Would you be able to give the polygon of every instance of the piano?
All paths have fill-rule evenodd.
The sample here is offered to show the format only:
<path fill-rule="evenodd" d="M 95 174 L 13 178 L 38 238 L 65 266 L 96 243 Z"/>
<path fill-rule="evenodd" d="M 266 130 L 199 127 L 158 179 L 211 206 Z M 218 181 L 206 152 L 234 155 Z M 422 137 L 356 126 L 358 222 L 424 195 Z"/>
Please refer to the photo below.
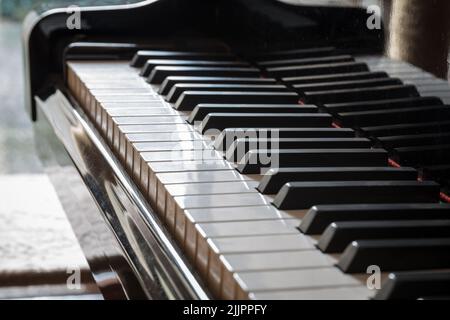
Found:
<path fill-rule="evenodd" d="M 96 280 L 106 299 L 444 299 L 450 298 L 450 142 L 450 92 L 447 82 L 408 63 L 384 56 L 385 30 L 366 28 L 367 12 L 360 6 L 322 5 L 270 0 L 152 0 L 128 5 L 80 8 L 81 29 L 67 29 L 67 9 L 56 9 L 27 16 L 24 27 L 27 109 L 35 124 L 37 145 L 49 165 L 48 170 L 58 192 L 79 183 L 89 195 L 89 201 L 73 198 L 74 206 L 94 204 L 91 209 L 66 211 Z"/>

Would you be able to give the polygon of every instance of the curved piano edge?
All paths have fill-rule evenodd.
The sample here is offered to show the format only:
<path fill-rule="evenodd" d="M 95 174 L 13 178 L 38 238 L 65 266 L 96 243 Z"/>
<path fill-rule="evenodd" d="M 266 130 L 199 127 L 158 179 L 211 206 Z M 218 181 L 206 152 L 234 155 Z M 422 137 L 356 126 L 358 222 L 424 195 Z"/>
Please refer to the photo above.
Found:
<path fill-rule="evenodd" d="M 144 0 L 137 3 L 117 5 L 80 7 L 81 26 L 81 30 L 69 30 L 67 26 L 67 19 L 73 12 L 68 7 L 62 8 L 56 8 L 41 12 L 37 11 L 31 11 L 24 20 L 22 28 L 22 39 L 24 51 L 23 56 L 24 61 L 26 108 L 33 120 L 37 120 L 37 115 L 34 98 L 33 97 L 41 91 L 46 89 L 42 87 L 43 82 L 51 82 L 52 78 L 49 72 L 55 72 L 54 64 L 57 63 L 63 64 L 51 51 L 56 48 L 60 50 L 61 42 L 68 44 L 74 39 L 78 39 L 84 36 L 93 30 L 99 32 L 107 30 L 112 33 L 115 30 L 119 32 L 125 32 L 129 29 L 134 29 L 141 23 L 148 21 L 148 10 L 152 10 L 155 4 L 161 3 L 166 6 L 156 10 L 156 17 L 160 13 L 158 12 L 167 8 L 167 1 L 153 0 Z M 129 24 L 118 23 L 114 26 L 116 24 L 102 22 L 104 15 L 119 15 L 127 17 L 133 17 Z"/>
<path fill-rule="evenodd" d="M 166 231 L 161 228 L 158 219 L 141 194 L 113 156 L 95 129 L 86 121 L 83 113 L 72 97 L 61 89 L 57 89 L 54 93 L 44 100 L 36 97 L 36 104 L 48 123 L 52 132 L 63 145 L 89 192 L 94 199 L 104 223 L 116 240 L 116 245 L 120 246 L 119 250 L 131 269 L 146 298 L 157 299 L 210 299 L 210 295 L 172 240 Z M 127 288 L 127 284 L 131 282 L 126 279 L 118 279 L 126 298 L 134 297 L 127 292 L 136 292 L 136 288 Z M 96 279 L 95 268 L 99 261 L 90 261 L 87 256 L 89 264 Z M 110 267 L 114 268 L 111 264 L 111 257 L 106 257 L 109 261 Z M 83 238 L 79 240 L 82 247 Z M 77 230 L 74 230 L 78 238 Z"/>

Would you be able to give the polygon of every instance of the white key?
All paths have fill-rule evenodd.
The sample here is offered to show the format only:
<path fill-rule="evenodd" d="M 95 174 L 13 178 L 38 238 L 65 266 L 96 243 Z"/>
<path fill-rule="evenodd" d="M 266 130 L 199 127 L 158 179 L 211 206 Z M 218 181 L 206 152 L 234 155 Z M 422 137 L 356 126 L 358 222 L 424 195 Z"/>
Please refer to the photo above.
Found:
<path fill-rule="evenodd" d="M 161 184 L 188 183 L 211 182 L 243 181 L 247 181 L 251 180 L 248 177 L 241 175 L 235 170 L 224 170 L 222 171 L 215 171 L 211 172 L 207 171 L 175 172 L 158 173 L 157 176 Z"/>
<path fill-rule="evenodd" d="M 279 219 L 300 218 L 295 215 L 291 215 L 285 211 L 278 210 L 270 205 L 265 205 L 261 206 L 241 207 L 230 207 L 203 208 L 189 209 L 186 213 L 190 218 L 197 223 L 229 222 L 256 220 L 274 220 Z M 247 185 L 250 182 L 246 182 Z M 301 214 L 299 210 L 299 215 Z"/>
<path fill-rule="evenodd" d="M 137 152 L 164 151 L 178 150 L 182 151 L 187 150 L 197 150 L 212 149 L 212 147 L 206 142 L 202 140 L 194 140 L 192 141 L 168 141 L 158 142 L 160 141 L 154 142 L 140 142 L 132 143 Z"/>
<path fill-rule="evenodd" d="M 145 142 L 168 141 L 190 141 L 194 140 L 201 139 L 201 137 L 198 133 L 194 132 L 161 132 L 157 133 L 155 132 L 153 133 L 134 133 L 126 134 L 126 139 L 131 142 Z"/>
<path fill-rule="evenodd" d="M 272 205 L 265 205 L 261 206 L 241 207 L 202 208 L 184 210 L 183 214 L 177 214 L 175 221 L 175 236 L 183 248 L 189 236 L 191 237 L 190 241 L 194 241 L 194 236 L 196 233 L 196 224 L 228 222 L 245 222 L 263 220 L 279 220 L 297 218 L 295 215 L 291 215 L 285 212 L 276 210 Z M 207 256 L 210 248 L 215 252 L 219 252 L 216 251 L 215 242 L 211 242 L 209 246 L 204 248 L 208 251 L 200 254 Z M 212 238 L 216 241 L 224 240 L 228 238 Z M 246 246 L 242 246 L 244 251 L 248 249 Z M 257 250 L 252 244 L 253 250 Z M 298 219 L 297 225 L 300 223 Z"/>
<path fill-rule="evenodd" d="M 221 297 L 227 299 L 238 299 L 247 298 L 250 292 L 255 292 L 275 290 L 327 288 L 343 286 L 361 286 L 361 280 L 355 277 L 343 273 L 338 269 L 333 267 L 331 268 L 301 269 L 297 270 L 288 270 L 256 272 L 243 272 L 235 273 L 234 277 L 239 285 L 233 286 L 233 282 L 225 280 L 222 289 Z M 229 282 L 232 286 L 230 287 L 226 286 Z"/>
<path fill-rule="evenodd" d="M 108 115 L 112 117 L 117 117 L 132 116 L 136 117 L 141 116 L 160 116 L 162 115 L 167 116 L 171 115 L 175 116 L 177 115 L 175 110 L 163 107 L 157 107 L 159 108 L 154 107 L 150 108 L 151 107 L 136 108 L 126 107 L 126 104 L 125 107 L 119 107 L 110 109 L 103 107 L 103 108 Z"/>
<path fill-rule="evenodd" d="M 248 222 L 244 221 L 236 222 L 212 223 L 206 223 L 197 225 L 197 229 L 201 236 L 206 238 L 215 237 L 225 237 L 248 236 L 264 235 L 283 234 L 298 234 L 299 231 L 294 228 L 298 225 L 298 221 L 285 220 L 279 221 L 254 221 Z"/>
<path fill-rule="evenodd" d="M 136 78 L 130 77 L 130 81 L 121 81 L 115 80 L 116 81 L 109 80 L 111 81 L 101 81 L 93 79 L 91 79 L 87 84 L 86 82 L 86 86 L 89 90 L 102 89 L 121 89 L 130 88 L 130 89 L 139 87 L 142 88 L 146 88 L 147 86 L 145 82 L 138 78 Z"/>
<path fill-rule="evenodd" d="M 222 255 L 221 259 L 228 269 L 229 272 L 256 271 L 275 270 L 308 268 L 331 267 L 338 261 L 330 255 L 324 254 L 318 250 L 307 250 L 309 251 L 283 252 L 253 253 L 249 254 L 230 254 Z"/>
<path fill-rule="evenodd" d="M 310 237 L 305 236 L 300 233 L 297 234 L 293 233 L 294 234 L 251 236 L 230 237 L 220 238 L 209 238 L 208 242 L 210 246 L 216 253 L 225 254 L 238 254 L 249 253 L 287 251 L 310 250 L 315 248 L 314 243 Z"/>
<path fill-rule="evenodd" d="M 189 171 L 208 171 L 225 170 L 229 170 L 233 169 L 230 163 L 226 161 L 222 160 L 208 160 L 204 161 L 181 161 L 159 162 L 149 162 L 148 164 L 153 172 L 156 173 L 182 172 Z"/>
<path fill-rule="evenodd" d="M 147 162 L 156 162 L 179 161 L 181 160 L 186 161 L 195 161 L 218 160 L 222 160 L 222 158 L 217 151 L 208 149 L 209 150 L 196 150 L 182 151 L 158 152 L 142 152 L 141 155 L 142 159 Z"/>
<path fill-rule="evenodd" d="M 124 133 L 151 133 L 156 132 L 154 133 L 188 132 L 193 132 L 193 128 L 187 124 L 155 124 L 153 125 L 146 124 L 142 125 L 123 125 L 119 126 L 120 131 Z"/>
<path fill-rule="evenodd" d="M 294 251 L 257 253 L 241 254 L 222 254 L 219 259 L 210 258 L 208 269 L 207 281 L 212 291 L 219 295 L 223 287 L 230 288 L 238 285 L 233 275 L 236 272 L 249 272 L 251 271 L 258 272 L 278 270 L 324 268 L 331 268 L 338 261 L 330 255 L 326 255 L 317 250 L 305 250 L 303 251 Z"/>
<path fill-rule="evenodd" d="M 133 172 L 134 177 L 139 180 L 141 172 L 141 166 L 145 166 L 146 162 L 141 155 L 144 152 L 171 152 L 180 151 L 199 150 L 201 153 L 204 150 L 212 150 L 213 148 L 206 142 L 202 140 L 196 140 L 192 141 L 178 141 L 156 142 L 140 142 L 134 143 L 128 142 L 126 148 L 126 154 L 125 161 L 129 170 Z"/>
<path fill-rule="evenodd" d="M 95 96 L 114 95 L 132 95 L 139 94 L 152 95 L 156 97 L 158 97 L 153 94 L 152 90 L 147 87 L 143 87 L 139 88 L 116 88 L 114 89 L 110 88 L 100 89 L 96 89 L 90 90 L 93 95 Z"/>
<path fill-rule="evenodd" d="M 178 132 L 179 129 L 182 132 L 188 132 L 192 129 L 187 125 L 181 124 L 169 125 L 165 124 L 149 125 L 138 125 L 116 126 L 113 124 L 110 126 L 114 129 L 112 131 L 113 136 L 112 140 L 113 142 L 113 150 L 119 153 L 119 158 L 123 161 L 125 161 L 126 153 L 128 142 L 126 138 L 126 134 L 135 133 L 143 133 L 141 132 L 150 133 L 154 132 L 157 133 L 167 133 Z M 108 129 L 108 136 L 110 133 Z M 108 128 L 110 127 L 108 124 Z"/>
<path fill-rule="evenodd" d="M 299 234 L 299 231 L 294 228 L 300 223 L 297 219 L 260 220 L 252 221 L 239 221 L 216 223 L 204 223 L 194 224 L 197 222 L 190 220 L 193 218 L 187 216 L 184 248 L 188 256 L 192 257 L 200 273 L 206 277 L 211 248 L 207 242 L 208 238 L 223 237 L 252 236 L 259 235 L 278 235 Z"/>
<path fill-rule="evenodd" d="M 117 109 L 130 108 L 134 108 L 138 109 L 142 108 L 155 109 L 165 109 L 169 112 L 173 112 L 176 113 L 176 111 L 169 106 L 167 106 L 165 102 L 160 100 L 156 100 L 152 102 L 131 102 L 125 101 L 121 102 L 111 101 L 107 101 L 101 102 L 102 107 L 109 110 Z"/>
<path fill-rule="evenodd" d="M 119 126 L 126 125 L 142 125 L 151 124 L 149 125 L 158 124 L 184 124 L 186 120 L 182 117 L 177 115 L 178 116 L 161 116 L 139 117 L 112 117 L 113 121 Z"/>
<path fill-rule="evenodd" d="M 194 182 L 198 183 L 211 182 L 243 182 L 242 178 L 235 170 L 220 171 L 204 172 L 200 171 L 194 172 L 180 172 L 156 174 L 157 187 L 156 202 L 157 209 L 162 215 L 170 230 L 173 230 L 177 216 L 184 215 L 184 210 L 195 208 L 204 208 L 223 207 L 242 206 L 267 205 L 268 203 L 263 196 L 257 193 L 231 194 L 189 195 L 178 196 L 174 197 L 167 191 L 166 186 L 172 183 L 181 183 L 184 181 L 188 183 Z"/>
<path fill-rule="evenodd" d="M 258 183 L 250 181 L 251 182 L 224 182 L 202 183 L 171 184 L 166 185 L 166 191 L 172 196 L 199 195 L 224 194 L 257 193 L 256 187 Z"/>

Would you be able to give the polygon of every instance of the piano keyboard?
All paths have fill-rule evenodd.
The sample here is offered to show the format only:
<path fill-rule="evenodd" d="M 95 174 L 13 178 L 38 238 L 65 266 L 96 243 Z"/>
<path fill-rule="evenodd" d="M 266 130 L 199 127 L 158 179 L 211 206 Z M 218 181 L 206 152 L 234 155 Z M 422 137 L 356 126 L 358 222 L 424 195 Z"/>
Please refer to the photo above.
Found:
<path fill-rule="evenodd" d="M 449 179 L 449 161 L 450 109 L 445 105 L 450 99 L 450 91 L 446 83 L 408 64 L 376 56 L 356 57 L 336 53 L 333 48 L 314 48 L 249 56 L 246 62 L 229 53 L 154 51 L 138 51 L 132 61 L 68 61 L 67 83 L 72 93 L 197 271 L 214 297 L 222 299 L 355 299 L 424 298 L 449 294 L 450 205 L 443 203 Z M 384 284 L 380 291 L 367 288 L 367 268 L 373 264 L 380 267 Z M 429 286 L 437 281 L 448 285 Z"/>

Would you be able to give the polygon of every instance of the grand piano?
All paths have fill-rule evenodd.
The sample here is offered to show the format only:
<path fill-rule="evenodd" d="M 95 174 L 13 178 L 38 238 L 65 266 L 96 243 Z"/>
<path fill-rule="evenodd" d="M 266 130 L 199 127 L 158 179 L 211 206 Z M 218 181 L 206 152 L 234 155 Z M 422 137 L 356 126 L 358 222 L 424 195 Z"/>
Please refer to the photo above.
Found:
<path fill-rule="evenodd" d="M 152 0 L 128 5 L 80 8 L 80 29 L 67 28 L 68 11 L 64 8 L 30 14 L 25 21 L 24 34 L 27 109 L 35 124 L 37 146 L 58 193 L 75 188 L 73 199 L 64 206 L 99 288 L 107 299 L 445 299 L 450 297 L 450 207 L 449 203 L 450 157 L 450 93 L 447 82 L 408 63 L 385 56 L 385 28 L 367 28 L 368 12 L 353 1 L 340 2 L 253 0 Z"/>

